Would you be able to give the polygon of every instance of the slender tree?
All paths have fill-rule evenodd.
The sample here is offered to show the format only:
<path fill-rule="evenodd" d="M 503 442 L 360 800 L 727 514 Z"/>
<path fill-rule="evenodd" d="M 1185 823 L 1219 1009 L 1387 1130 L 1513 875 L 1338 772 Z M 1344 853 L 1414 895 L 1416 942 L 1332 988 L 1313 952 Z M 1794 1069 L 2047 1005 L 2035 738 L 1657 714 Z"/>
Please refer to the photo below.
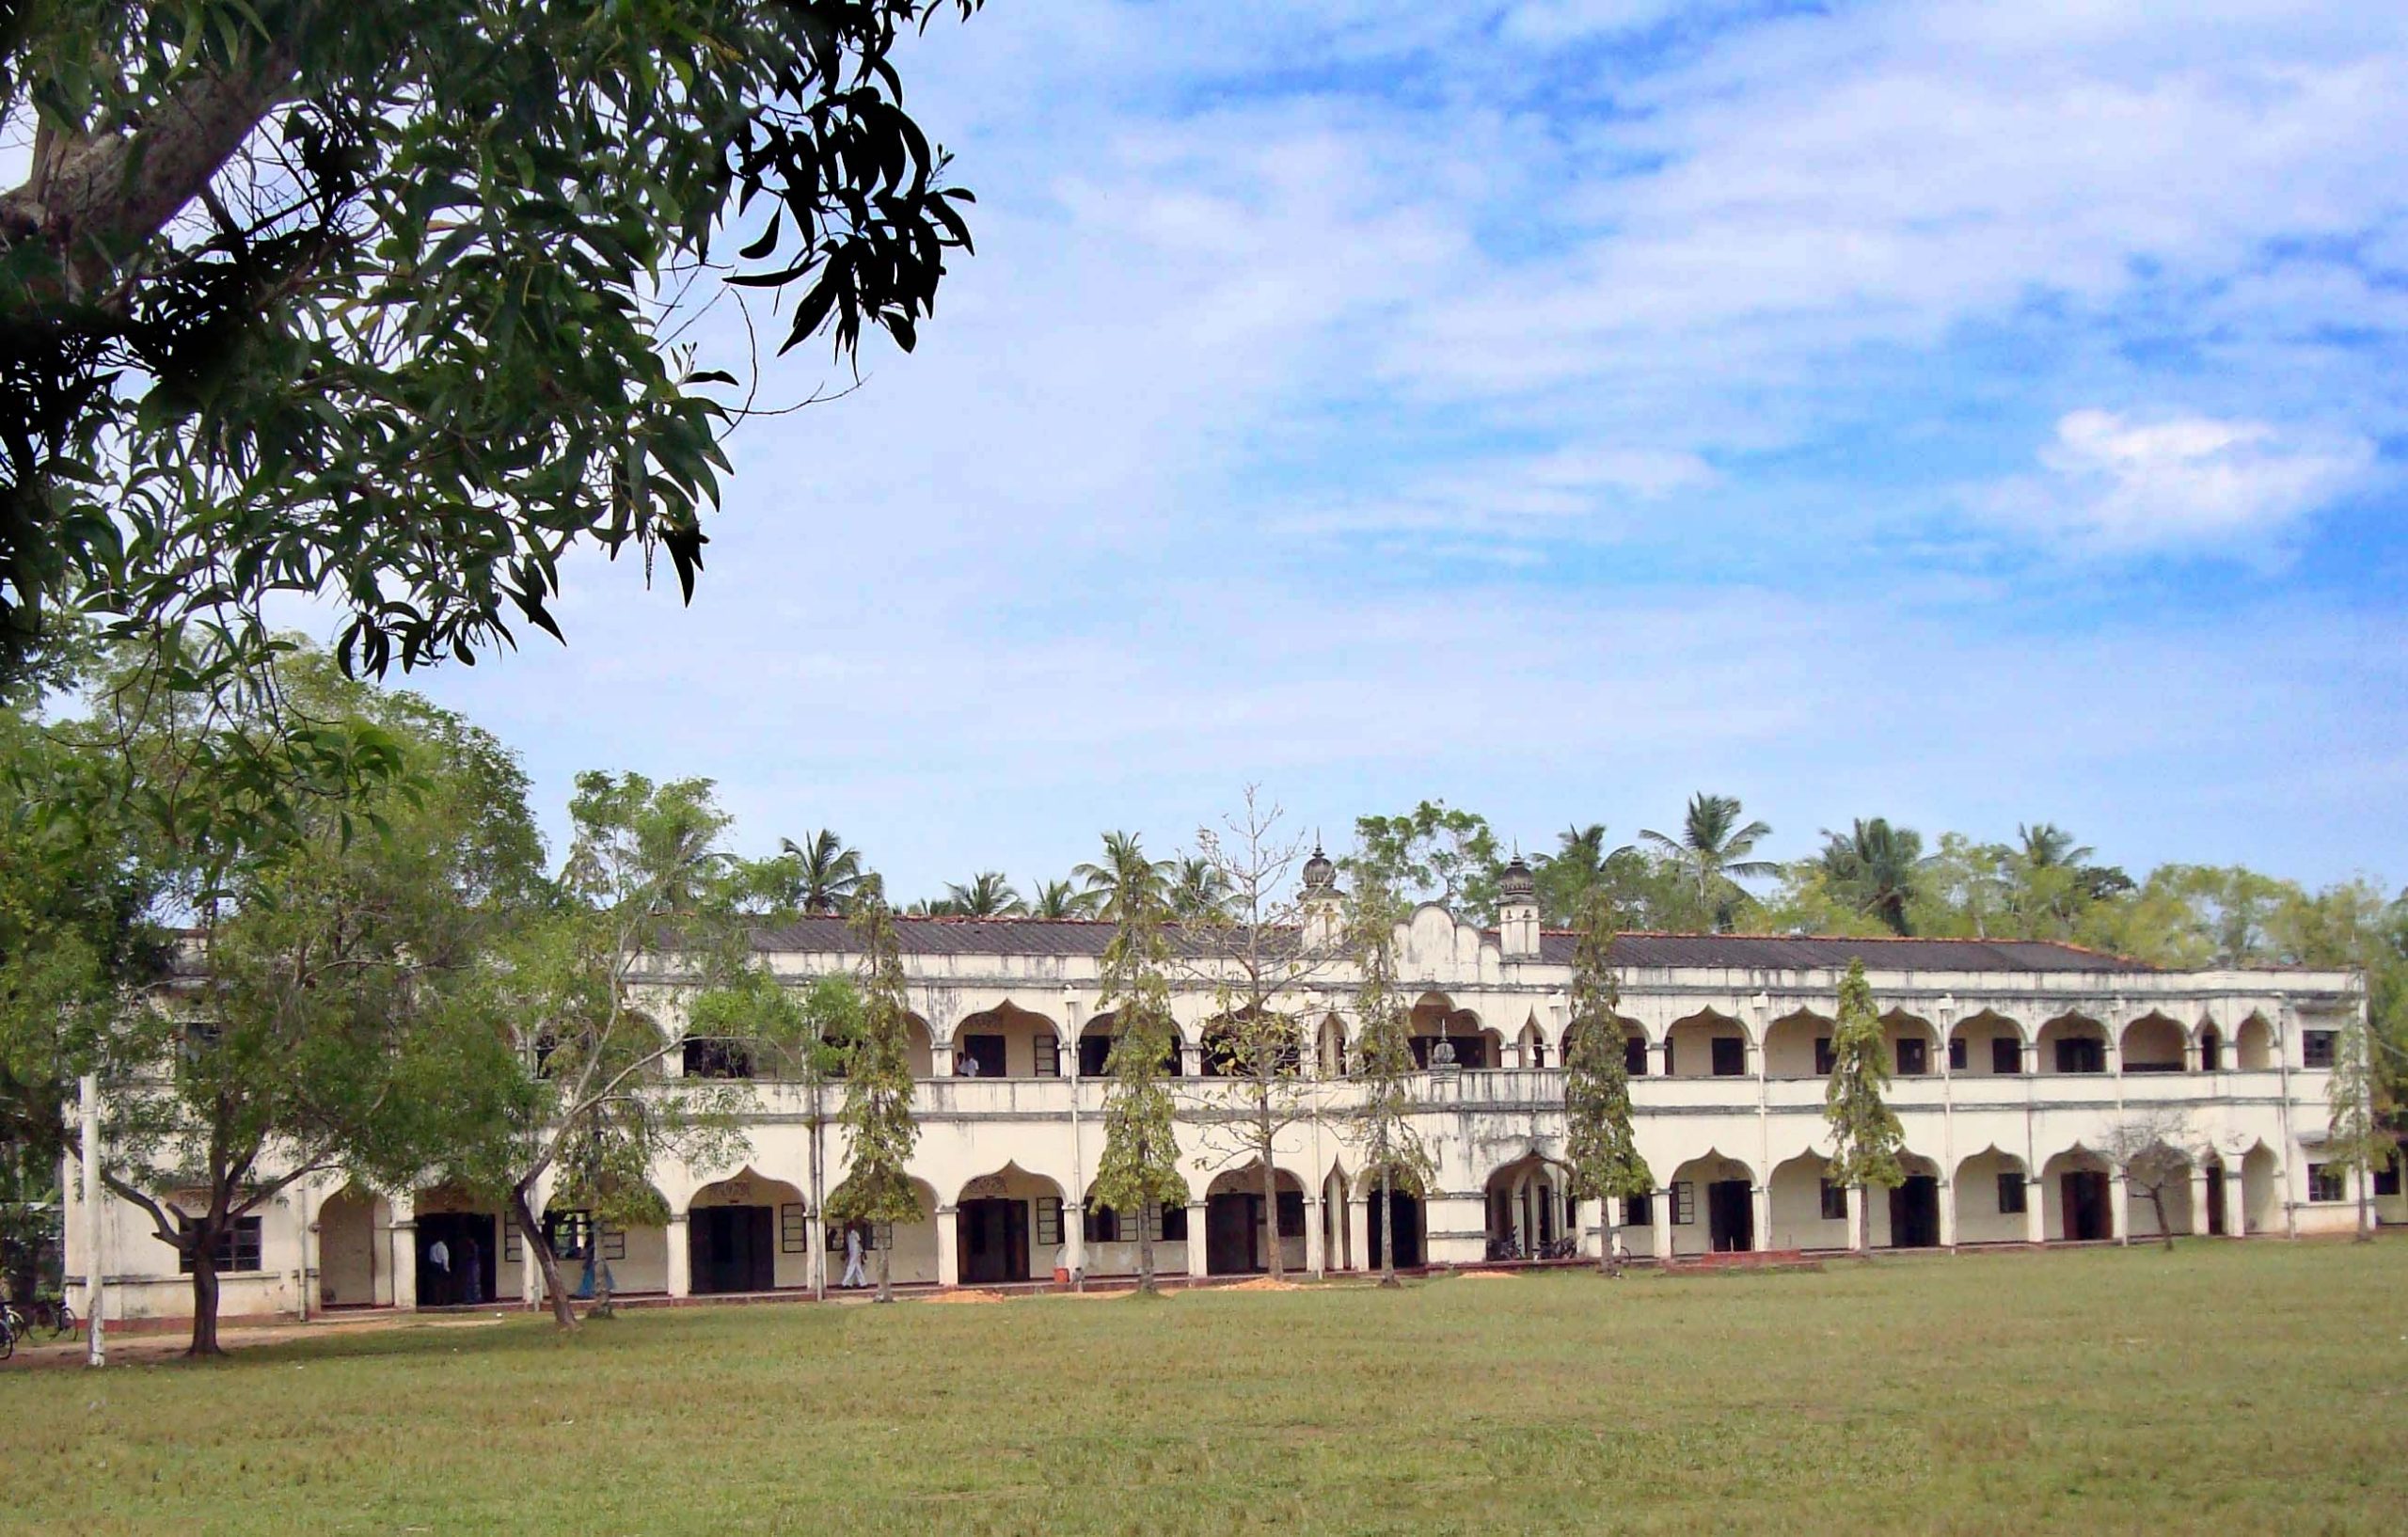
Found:
<path fill-rule="evenodd" d="M 949 884 L 944 904 L 950 915 L 979 918 L 994 918 L 1019 915 L 1025 911 L 1024 904 L 1006 878 L 999 871 L 979 872 L 967 884 Z"/>
<path fill-rule="evenodd" d="M 1096 903 L 1095 915 L 1117 924 L 1122 921 L 1125 907 L 1141 902 L 1167 907 L 1173 866 L 1170 861 L 1152 861 L 1145 854 L 1139 835 L 1123 832 L 1108 832 L 1102 835 L 1103 852 L 1101 861 L 1074 866 L 1071 877 Z"/>
<path fill-rule="evenodd" d="M 1096 892 L 1083 890 L 1071 880 L 1049 879 L 1037 882 L 1027 905 L 1028 916 L 1058 920 L 1085 919 L 1095 916 L 1098 906 Z"/>
<path fill-rule="evenodd" d="M 878 1225 L 917 1221 L 922 1210 L 907 1166 L 919 1134 L 912 1114 L 913 1086 L 908 1054 L 909 1010 L 897 933 L 879 879 L 865 877 L 854 905 L 852 922 L 863 949 L 861 1026 L 846 1076 L 846 1101 L 842 1116 L 848 1151 L 849 1173 L 827 1203 L 832 1219 Z M 891 1243 L 879 1244 L 879 1302 L 892 1302 Z"/>
<path fill-rule="evenodd" d="M 1878 816 L 1856 819 L 1846 834 L 1825 831 L 1826 846 L 1820 860 L 1831 884 L 1861 911 L 1878 918 L 1893 935 L 1911 933 L 1910 911 L 1920 885 L 1925 864 L 1920 834 L 1910 829 L 1897 828 Z"/>
<path fill-rule="evenodd" d="M 801 911 L 817 914 L 832 914 L 844 911 L 861 884 L 863 872 L 859 851 L 847 847 L 835 832 L 822 828 L 800 844 L 791 839 L 781 839 L 782 852 L 796 862 L 794 899 Z"/>
<path fill-rule="evenodd" d="M 1579 1200 L 1608 1201 L 1645 1195 L 1653 1188 L 1653 1174 L 1636 1146 L 1613 953 L 1614 913 L 1601 895 L 1589 900 L 1576 941 L 1566 1068 L 1567 1163 L 1571 1170 L 1571 1192 Z M 1601 1271 L 1611 1268 L 1610 1216 L 1600 1223 L 1598 1260 Z"/>
<path fill-rule="evenodd" d="M 1115 933 L 1101 960 L 1101 1004 L 1115 1018 L 1103 1117 L 1105 1142 L 1089 1198 L 1135 1222 L 1140 1292 L 1156 1291 L 1155 1233 L 1164 1206 L 1186 1201 L 1189 1188 L 1180 1170 L 1173 1101 L 1164 1079 L 1164 1064 L 1177 1048 L 1169 1000 L 1169 945 L 1164 932 L 1161 885 L 1138 850 L 1133 857 L 1108 864 L 1128 885 L 1111 888 L 1109 905 L 1117 914 Z"/>
<path fill-rule="evenodd" d="M 2194 1167 L 2184 1148 L 2195 1139 L 2188 1115 L 2178 1107 L 2164 1107 L 2149 1111 L 2130 1113 L 2109 1127 L 2101 1140 L 2099 1152 L 2121 1175 L 2129 1191 L 2137 1192 L 2149 1201 L 2159 1234 L 2167 1251 L 2175 1247 L 2166 1208 L 2167 1190 L 2188 1182 Z M 2122 1243 L 2130 1244 L 2129 1224 Z"/>
<path fill-rule="evenodd" d="M 1356 848 L 1343 864 L 1356 885 L 1373 879 L 1396 893 L 1400 901 L 1436 901 L 1480 924 L 1493 923 L 1503 858 L 1496 835 L 1483 816 L 1447 806 L 1443 800 L 1423 800 L 1409 812 L 1393 816 L 1365 816 L 1355 820 Z"/>
<path fill-rule="evenodd" d="M 1737 909 L 1749 896 L 1736 881 L 1772 875 L 1779 869 L 1773 863 L 1748 858 L 1757 845 L 1772 832 L 1761 819 L 1741 824 L 1742 803 L 1735 797 L 1699 792 L 1688 801 L 1680 836 L 1674 837 L 1651 830 L 1641 830 L 1640 839 L 1683 874 L 1703 913 L 1717 931 L 1727 931 L 1735 925 Z"/>
<path fill-rule="evenodd" d="M 2374 1174 L 2400 1153 L 2399 1137 L 2377 1114 L 2378 1085 L 2370 1024 L 2362 1014 L 2347 1022 L 2337 1033 L 2327 1093 L 2329 1113 L 2326 1150 L 2352 1171 L 2358 1194 L 2357 1241 L 2370 1242 L 2376 1233 L 2371 1192 Z"/>
<path fill-rule="evenodd" d="M 1357 1178 L 1373 1183 L 1378 1203 L 1381 1240 L 1375 1260 L 1384 1288 L 1398 1286 L 1394 1260 L 1394 1194 L 1423 1195 L 1436 1167 L 1414 1123 L 1416 1069 L 1408 1031 L 1409 1007 L 1397 984 L 1393 936 L 1405 909 L 1383 884 L 1359 877 L 1348 914 L 1347 943 L 1360 974 L 1355 999 L 1357 1036 L 1353 1076 L 1361 1096 L 1349 1119 L 1349 1135 L 1363 1163 Z"/>
<path fill-rule="evenodd" d="M 1904 1182 L 1902 1126 L 1881 1095 L 1889 1080 L 1882 1027 L 1861 958 L 1853 959 L 1841 985 L 1838 1014 L 1831 1043 L 1832 1064 L 1826 1091 L 1826 1115 L 1834 1145 L 1830 1178 L 1844 1186 L 1862 1192 L 1894 1188 Z M 1862 1197 L 1850 1244 L 1861 1252 L 1866 1247 L 1868 1220 Z"/>

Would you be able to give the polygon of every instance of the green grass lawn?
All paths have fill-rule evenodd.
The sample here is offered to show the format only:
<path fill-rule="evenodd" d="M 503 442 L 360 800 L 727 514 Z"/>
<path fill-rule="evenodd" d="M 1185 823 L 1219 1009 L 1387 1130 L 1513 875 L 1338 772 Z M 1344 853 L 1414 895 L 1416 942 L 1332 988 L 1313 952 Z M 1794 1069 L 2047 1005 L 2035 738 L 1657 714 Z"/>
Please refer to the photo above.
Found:
<path fill-rule="evenodd" d="M 1036 1298 L 989 1306 L 693 1307 L 635 1311 L 560 1341 L 543 1321 L 358 1331 L 243 1351 L 225 1364 L 0 1371 L 0 1525 L 27 1531 L 840 1532 L 1725 1530 L 2382 1532 L 2408 1531 L 2408 1244 L 2189 1244 L 2180 1248 L 1889 1260 L 1810 1273 L 1608 1281 L 1588 1274 L 1183 1296 L 1159 1301 Z"/>

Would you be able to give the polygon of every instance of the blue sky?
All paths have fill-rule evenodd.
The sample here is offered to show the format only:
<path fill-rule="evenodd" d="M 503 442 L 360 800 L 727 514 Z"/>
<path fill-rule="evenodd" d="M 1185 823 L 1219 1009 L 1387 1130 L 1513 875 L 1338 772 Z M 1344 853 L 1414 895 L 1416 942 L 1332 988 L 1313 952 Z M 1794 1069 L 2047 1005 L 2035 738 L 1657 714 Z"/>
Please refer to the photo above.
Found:
<path fill-rule="evenodd" d="M 873 350 L 855 393 L 743 429 L 696 607 L 600 561 L 577 567 L 562 613 L 571 642 L 413 680 L 522 748 L 554 825 L 572 773 L 592 766 L 716 778 L 749 849 L 832 825 L 911 895 L 993 866 L 1025 884 L 1087 857 L 1101 828 L 1136 828 L 1166 852 L 1259 783 L 1307 830 L 1440 795 L 1539 848 L 1571 821 L 1670 827 L 1692 789 L 1738 793 L 1789 857 L 1860 814 L 2004 838 L 2019 820 L 2055 819 L 2119 862 L 2240 861 L 2308 880 L 2408 874 L 2401 456 L 2408 448 L 2408 10 L 2359 4 L 1863 4 L 1190 5 L 996 0 L 967 26 L 940 22 L 907 59 L 910 103 L 976 192 L 978 254 L 951 276 L 917 355 Z M 768 395 L 793 399 L 840 378 L 813 348 L 771 367 Z"/>

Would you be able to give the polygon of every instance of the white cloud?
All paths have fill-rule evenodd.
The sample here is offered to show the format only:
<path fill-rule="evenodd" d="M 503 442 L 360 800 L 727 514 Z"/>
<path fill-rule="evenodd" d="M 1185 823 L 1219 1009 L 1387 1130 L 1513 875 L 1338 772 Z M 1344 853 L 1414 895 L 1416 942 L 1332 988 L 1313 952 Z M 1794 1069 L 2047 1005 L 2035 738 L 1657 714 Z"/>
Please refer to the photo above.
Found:
<path fill-rule="evenodd" d="M 2002 523 L 2033 536 L 2063 540 L 2088 553 L 2200 552 L 2256 559 L 2276 550 L 2305 518 L 2364 483 L 2377 457 L 2373 442 L 2355 436 L 2280 429 L 2267 422 L 2178 416 L 2139 420 L 2088 408 L 2060 418 L 2053 439 L 2038 452 L 2045 475 L 2020 477 L 1975 495 L 1975 506 Z"/>

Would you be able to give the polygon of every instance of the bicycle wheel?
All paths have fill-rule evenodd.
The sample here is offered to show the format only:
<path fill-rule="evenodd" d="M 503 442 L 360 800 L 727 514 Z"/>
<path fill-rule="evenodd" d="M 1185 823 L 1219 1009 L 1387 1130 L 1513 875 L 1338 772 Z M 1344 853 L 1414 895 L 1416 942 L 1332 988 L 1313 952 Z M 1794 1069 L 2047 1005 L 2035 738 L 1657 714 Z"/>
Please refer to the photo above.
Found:
<path fill-rule="evenodd" d="M 53 1322 L 53 1338 L 71 1337 L 77 1333 L 78 1322 L 71 1306 L 62 1301 L 55 1306 Z"/>
<path fill-rule="evenodd" d="M 14 1332 L 7 1327 L 5 1322 L 0 1322 L 0 1360 L 5 1360 L 13 1355 L 15 1345 Z"/>

